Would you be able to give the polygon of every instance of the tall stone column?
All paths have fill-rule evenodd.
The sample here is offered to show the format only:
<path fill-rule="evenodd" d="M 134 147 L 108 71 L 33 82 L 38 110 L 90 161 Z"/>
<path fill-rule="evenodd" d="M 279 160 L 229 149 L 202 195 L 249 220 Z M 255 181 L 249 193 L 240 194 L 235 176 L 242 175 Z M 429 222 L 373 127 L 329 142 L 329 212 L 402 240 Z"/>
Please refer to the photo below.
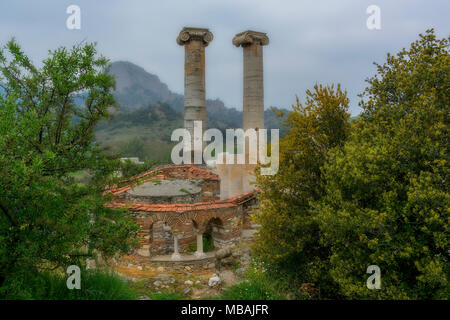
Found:
<path fill-rule="evenodd" d="M 237 47 L 241 46 L 243 50 L 243 130 L 255 129 L 258 135 L 258 130 L 264 128 L 264 93 L 263 70 L 263 46 L 269 44 L 269 39 L 265 33 L 263 33 L 249 30 L 238 34 L 233 39 L 233 44 Z M 254 188 L 250 181 L 254 180 L 253 173 L 256 166 L 253 164 L 249 164 L 249 150 L 248 143 L 250 142 L 247 138 L 245 149 L 246 164 L 242 167 L 242 191 L 245 192 L 252 190 Z M 255 155 L 257 160 L 258 155 Z M 258 143 L 258 140 L 254 142 Z"/>
<path fill-rule="evenodd" d="M 213 39 L 213 35 L 208 29 L 184 27 L 177 38 L 177 43 L 185 47 L 185 57 L 184 100 L 184 127 L 189 130 L 192 139 L 191 150 L 197 152 L 197 158 L 192 160 L 196 162 L 201 161 L 198 157 L 202 155 L 203 149 L 203 132 L 206 126 L 206 107 L 205 84 L 205 48 Z M 194 141 L 194 121 L 201 121 L 201 136 L 197 137 L 197 141 Z"/>
<path fill-rule="evenodd" d="M 249 30 L 238 34 L 233 39 L 233 44 L 237 47 L 241 46 L 243 49 L 243 100 L 243 129 L 245 130 L 249 128 L 258 129 L 264 128 L 264 96 L 263 73 L 263 46 L 268 44 L 269 40 L 266 34 Z"/>

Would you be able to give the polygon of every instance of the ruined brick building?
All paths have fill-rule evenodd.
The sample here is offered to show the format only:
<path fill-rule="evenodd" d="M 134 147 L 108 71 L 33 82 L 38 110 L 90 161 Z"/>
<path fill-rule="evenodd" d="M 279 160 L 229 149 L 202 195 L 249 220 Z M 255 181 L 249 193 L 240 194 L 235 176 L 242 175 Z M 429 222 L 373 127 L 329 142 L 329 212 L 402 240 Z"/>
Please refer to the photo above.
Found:
<path fill-rule="evenodd" d="M 211 254 L 203 252 L 203 238 L 207 233 L 213 240 L 215 249 L 239 242 L 243 231 L 251 227 L 251 212 L 257 206 L 256 193 L 250 182 L 255 165 L 217 165 L 213 167 L 202 165 L 180 164 L 182 165 L 169 165 L 146 172 L 137 177 L 140 183 L 133 182 L 108 190 L 115 197 L 109 206 L 117 208 L 128 208 L 141 229 L 139 233 L 140 246 L 131 256 L 145 263 L 168 261 L 175 263 L 179 261 L 211 259 Z M 190 28 L 183 28 L 177 39 L 177 43 L 185 47 L 185 128 L 193 132 L 195 120 L 206 123 L 205 82 L 205 48 L 213 39 L 213 35 L 208 29 Z M 267 34 L 251 31 L 247 31 L 236 35 L 233 40 L 234 46 L 243 46 L 244 69 L 243 128 L 264 128 L 263 65 L 262 54 L 262 46 L 268 44 Z M 196 244 L 196 251 L 191 253 L 186 252 L 191 244 Z"/>

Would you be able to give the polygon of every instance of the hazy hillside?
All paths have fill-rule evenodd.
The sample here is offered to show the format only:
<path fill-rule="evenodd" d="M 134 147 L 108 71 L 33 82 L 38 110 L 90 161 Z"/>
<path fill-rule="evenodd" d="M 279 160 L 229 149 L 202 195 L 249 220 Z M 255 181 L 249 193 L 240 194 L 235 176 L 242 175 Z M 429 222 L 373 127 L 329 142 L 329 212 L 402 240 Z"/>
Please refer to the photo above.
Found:
<path fill-rule="evenodd" d="M 147 72 L 142 68 L 130 62 L 122 61 L 111 63 L 110 73 L 116 77 L 116 87 L 115 96 L 119 103 L 121 111 L 128 112 L 160 102 L 168 104 L 173 110 L 177 111 L 180 115 L 184 115 L 184 100 L 183 95 L 172 92 L 164 82 L 163 84 L 157 76 Z M 206 102 L 207 112 L 207 126 L 210 128 L 217 128 L 223 130 L 229 128 L 238 128 L 242 126 L 242 112 L 232 108 L 227 108 L 220 99 L 212 100 L 208 98 Z M 266 110 L 265 115 L 265 124 L 266 128 L 278 128 L 278 120 L 270 110 Z"/>
<path fill-rule="evenodd" d="M 116 87 L 115 96 L 119 103 L 122 111 L 127 112 L 136 110 L 154 103 L 161 102 L 169 104 L 175 111 L 182 112 L 183 108 L 183 96 L 179 94 L 174 93 L 169 90 L 167 85 L 161 82 L 157 76 L 147 72 L 142 68 L 132 63 L 123 61 L 119 61 L 111 64 L 110 73 L 115 76 L 116 82 Z"/>
<path fill-rule="evenodd" d="M 138 157 L 142 160 L 146 158 L 159 160 L 164 162 L 168 162 L 170 152 L 174 143 L 170 141 L 171 134 L 174 129 L 183 127 L 183 117 L 166 104 L 157 103 L 129 112 L 118 111 L 112 120 L 108 121 L 104 121 L 98 125 L 96 132 L 96 140 L 103 146 L 114 152 L 121 152 L 123 156 L 132 157 L 130 156 Z"/>
<path fill-rule="evenodd" d="M 183 127 L 184 101 L 183 95 L 172 92 L 165 83 L 161 82 L 157 76 L 147 72 L 142 68 L 129 62 L 119 61 L 111 64 L 110 73 L 116 77 L 116 89 L 114 94 L 119 104 L 119 110 L 115 112 L 112 120 L 103 122 L 98 125 L 96 132 L 96 138 L 99 143 L 115 152 L 120 152 L 125 156 L 135 156 L 142 159 L 147 158 L 168 161 L 172 147 L 175 143 L 170 141 L 171 134 L 174 129 Z M 232 108 L 227 108 L 220 99 L 207 100 L 207 127 L 223 130 L 230 128 L 238 128 L 242 126 L 242 112 Z M 271 110 L 265 110 L 265 128 L 280 128 L 279 120 Z M 281 128 L 281 135 L 285 130 Z"/>

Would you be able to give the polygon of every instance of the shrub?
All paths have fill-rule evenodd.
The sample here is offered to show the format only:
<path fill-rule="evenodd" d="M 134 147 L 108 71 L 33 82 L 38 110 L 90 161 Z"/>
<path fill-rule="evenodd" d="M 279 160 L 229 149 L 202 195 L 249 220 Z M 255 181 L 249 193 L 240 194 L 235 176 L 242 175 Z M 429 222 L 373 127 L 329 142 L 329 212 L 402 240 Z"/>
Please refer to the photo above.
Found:
<path fill-rule="evenodd" d="M 327 186 L 326 196 L 317 208 L 322 244 L 330 246 L 330 274 L 346 298 L 407 299 L 447 299 L 449 291 L 448 276 L 450 271 L 449 262 L 449 212 L 450 208 L 449 181 L 449 140 L 450 70 L 449 40 L 437 38 L 430 29 L 425 35 L 395 56 L 388 55 L 386 63 L 378 66 L 378 74 L 370 79 L 361 104 L 364 109 L 361 118 L 355 121 L 355 130 L 343 148 L 330 153 L 330 157 L 323 171 Z M 381 290 L 368 290 L 365 284 L 367 277 L 366 270 L 369 265 L 378 265 L 381 270 Z"/>
<path fill-rule="evenodd" d="M 346 92 L 339 87 L 315 85 L 314 90 L 308 90 L 304 106 L 297 99 L 297 105 L 293 106 L 293 111 L 287 115 L 285 123 L 289 129 L 285 137 L 280 142 L 279 169 L 276 175 L 270 176 L 257 175 L 257 187 L 260 191 L 259 198 L 260 210 L 254 215 L 256 222 L 262 226 L 256 237 L 254 251 L 258 257 L 270 265 L 269 272 L 275 277 L 286 276 L 290 283 L 299 287 L 303 283 L 317 282 L 320 277 L 322 290 L 330 291 L 331 284 L 327 281 L 323 281 L 327 274 L 328 256 L 329 250 L 320 243 L 320 234 L 311 203 L 318 200 L 323 196 L 325 182 L 322 176 L 321 167 L 325 163 L 328 151 L 335 147 L 343 144 L 350 131 L 350 126 L 348 109 L 349 103 Z"/>

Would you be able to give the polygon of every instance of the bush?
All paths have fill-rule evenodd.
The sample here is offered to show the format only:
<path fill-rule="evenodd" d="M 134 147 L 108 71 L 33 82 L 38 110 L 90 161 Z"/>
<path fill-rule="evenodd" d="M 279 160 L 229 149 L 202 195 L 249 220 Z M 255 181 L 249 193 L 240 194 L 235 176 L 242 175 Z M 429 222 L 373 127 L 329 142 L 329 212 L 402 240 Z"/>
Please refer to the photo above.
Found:
<path fill-rule="evenodd" d="M 449 143 L 450 68 L 449 41 L 445 39 L 438 39 L 430 29 L 407 49 L 403 49 L 396 57 L 389 55 L 385 64 L 378 66 L 378 75 L 368 80 L 369 86 L 364 93 L 365 100 L 361 104 L 364 109 L 361 118 L 355 121 L 355 130 L 343 148 L 331 152 L 329 159 L 323 170 L 327 186 L 326 195 L 317 207 L 322 243 L 330 246 L 330 274 L 346 298 L 407 299 L 447 299 L 449 291 L 448 276 L 450 272 L 449 261 L 449 212 L 450 208 L 449 163 L 448 147 Z M 365 284 L 367 277 L 366 270 L 369 265 L 378 265 L 381 270 L 381 290 L 368 290 Z"/>
<path fill-rule="evenodd" d="M 289 282 L 300 287 L 302 283 L 310 283 L 326 277 L 328 261 L 328 249 L 319 242 L 320 234 L 311 203 L 323 197 L 325 181 L 322 176 L 321 166 L 325 163 L 328 151 L 343 144 L 350 131 L 350 126 L 348 109 L 349 103 L 346 92 L 339 87 L 316 85 L 313 90 L 308 90 L 306 102 L 303 106 L 298 99 L 293 111 L 287 115 L 285 122 L 289 129 L 285 137 L 280 141 L 279 151 L 279 170 L 275 176 L 257 174 L 257 187 L 260 191 L 258 198 L 260 209 L 254 216 L 256 221 L 262 226 L 256 237 L 254 251 L 258 257 L 270 265 L 269 271 L 273 277 L 280 278 L 280 275 L 286 276 Z M 330 281 L 320 281 L 321 291 L 329 291 Z"/>
<path fill-rule="evenodd" d="M 13 39 L 0 48 L 0 81 L 6 92 L 0 96 L 0 288 L 7 282 L 11 284 L 28 272 L 32 276 L 35 269 L 44 265 L 59 266 L 70 265 L 81 256 L 92 258 L 99 254 L 105 259 L 128 252 L 137 245 L 136 235 L 139 228 L 129 214 L 104 206 L 110 200 L 104 196 L 105 186 L 117 183 L 114 173 L 118 170 L 120 161 L 114 156 L 106 155 L 94 141 L 94 128 L 99 121 L 108 118 L 110 107 L 115 104 L 113 93 L 115 78 L 107 73 L 108 60 L 97 54 L 95 44 L 79 44 L 70 49 L 63 47 L 49 52 L 49 57 L 36 66 Z M 80 173 L 87 173 L 86 179 L 76 180 Z"/>
<path fill-rule="evenodd" d="M 357 299 L 448 299 L 449 285 L 449 222 L 450 200 L 448 143 L 449 139 L 450 71 L 449 38 L 438 39 L 432 29 L 397 55 L 388 55 L 385 63 L 377 66 L 377 74 L 367 80 L 368 86 L 363 93 L 360 105 L 365 111 L 349 125 L 347 111 L 348 99 L 339 89 L 316 87 L 314 92 L 308 93 L 306 106 L 297 105 L 287 119 L 290 129 L 280 143 L 280 168 L 276 176 L 257 176 L 257 186 L 260 191 L 260 209 L 256 219 L 262 226 L 257 237 L 255 250 L 259 258 L 270 264 L 272 275 L 291 284 L 296 296 Z M 366 269 L 372 264 L 381 268 L 381 290 L 368 290 Z"/>

